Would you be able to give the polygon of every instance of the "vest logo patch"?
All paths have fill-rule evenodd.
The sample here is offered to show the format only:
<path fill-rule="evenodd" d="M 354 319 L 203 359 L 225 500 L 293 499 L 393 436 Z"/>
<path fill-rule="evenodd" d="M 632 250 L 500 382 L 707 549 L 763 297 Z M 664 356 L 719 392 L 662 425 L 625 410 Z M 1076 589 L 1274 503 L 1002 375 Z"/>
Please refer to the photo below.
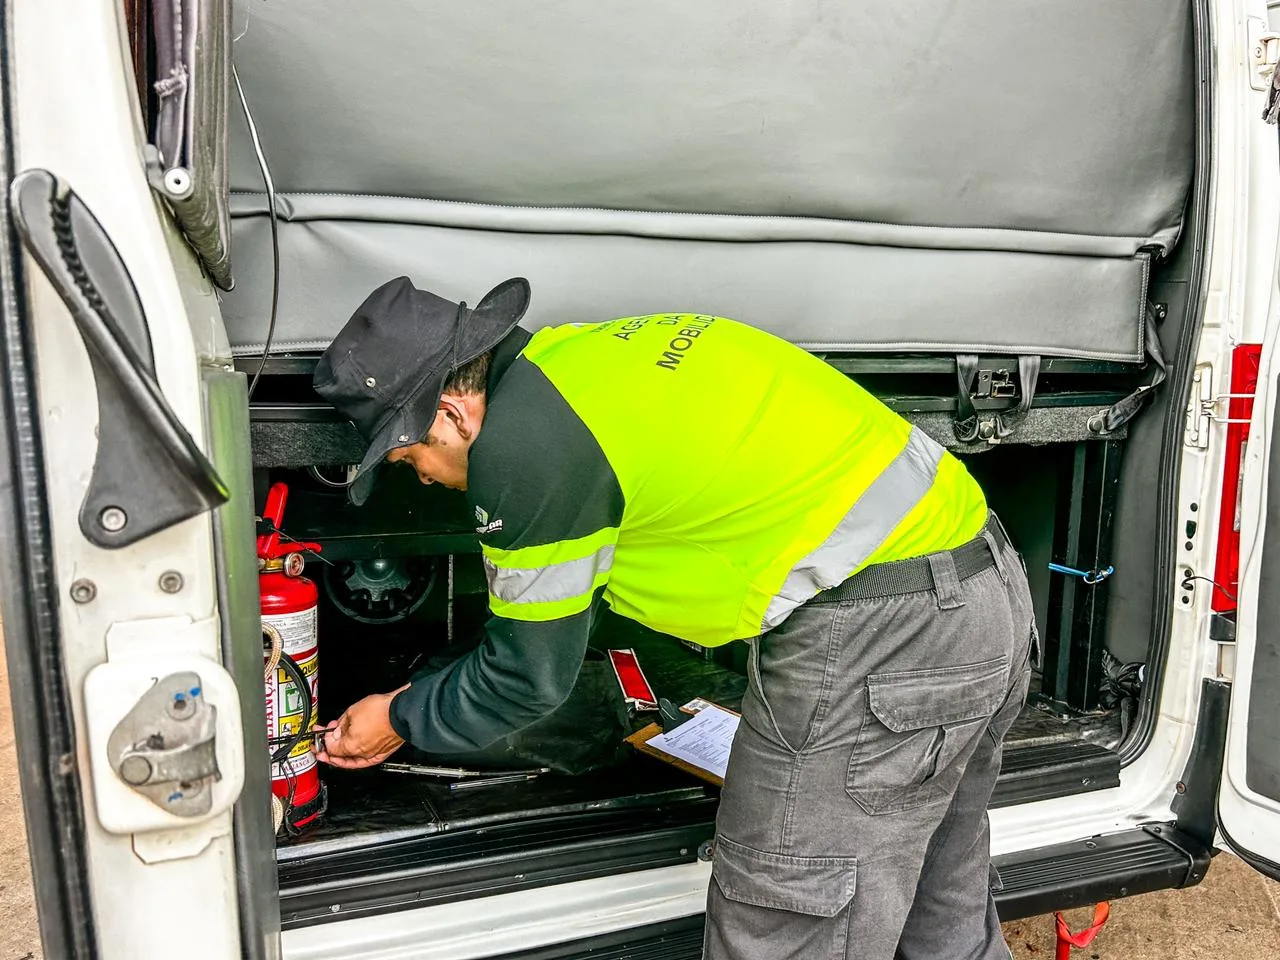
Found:
<path fill-rule="evenodd" d="M 499 518 L 490 521 L 488 512 L 478 506 L 475 509 L 475 516 L 479 524 L 476 528 L 477 534 L 483 535 L 489 533 L 500 531 L 503 529 L 503 521 Z"/>

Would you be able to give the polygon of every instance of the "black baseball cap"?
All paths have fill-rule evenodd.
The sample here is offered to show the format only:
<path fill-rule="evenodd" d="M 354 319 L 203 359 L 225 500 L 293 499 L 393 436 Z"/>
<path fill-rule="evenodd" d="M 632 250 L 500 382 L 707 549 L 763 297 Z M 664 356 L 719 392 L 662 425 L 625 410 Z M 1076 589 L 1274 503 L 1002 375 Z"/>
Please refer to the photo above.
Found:
<path fill-rule="evenodd" d="M 474 309 L 415 287 L 408 277 L 400 277 L 376 288 L 354 313 L 319 360 L 312 382 L 317 393 L 350 419 L 369 446 L 348 494 L 356 506 L 366 502 L 380 466 L 392 450 L 422 441 L 433 424 L 445 382 L 454 371 L 497 345 L 519 322 L 530 302 L 530 286 L 524 278 L 507 279 L 486 294 Z"/>

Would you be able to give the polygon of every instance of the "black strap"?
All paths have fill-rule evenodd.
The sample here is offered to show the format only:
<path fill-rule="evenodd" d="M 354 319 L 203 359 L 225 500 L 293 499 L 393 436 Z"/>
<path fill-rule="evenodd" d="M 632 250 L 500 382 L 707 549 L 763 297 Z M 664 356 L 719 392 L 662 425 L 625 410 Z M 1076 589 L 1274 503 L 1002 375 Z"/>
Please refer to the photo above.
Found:
<path fill-rule="evenodd" d="M 311 800 L 299 805 L 295 805 L 289 802 L 286 807 L 285 815 L 282 826 L 286 834 L 291 837 L 298 837 L 301 833 L 301 828 L 297 825 L 312 818 L 317 818 L 324 815 L 327 811 L 328 797 L 326 785 L 322 783 L 318 792 Z"/>
<path fill-rule="evenodd" d="M 1111 433 L 1121 428 L 1136 416 L 1150 395 L 1167 377 L 1168 367 L 1163 354 L 1157 327 L 1156 307 L 1148 302 L 1145 329 L 1145 353 L 1155 368 L 1150 382 L 1139 387 L 1104 411 L 1090 418 L 1088 426 L 1092 433 Z"/>
<path fill-rule="evenodd" d="M 978 372 L 978 355 L 958 355 L 956 359 L 958 386 L 956 416 L 953 426 L 956 438 L 963 443 L 970 443 L 978 439 L 980 427 L 976 409 L 972 399 L 972 391 Z"/>
<path fill-rule="evenodd" d="M 1027 415 L 1031 407 L 1036 391 L 1041 365 L 1041 360 L 1039 356 L 1024 355 L 1018 357 L 1019 371 L 1019 388 L 1022 393 L 1018 404 L 1012 411 L 1012 419 L 1020 420 Z"/>

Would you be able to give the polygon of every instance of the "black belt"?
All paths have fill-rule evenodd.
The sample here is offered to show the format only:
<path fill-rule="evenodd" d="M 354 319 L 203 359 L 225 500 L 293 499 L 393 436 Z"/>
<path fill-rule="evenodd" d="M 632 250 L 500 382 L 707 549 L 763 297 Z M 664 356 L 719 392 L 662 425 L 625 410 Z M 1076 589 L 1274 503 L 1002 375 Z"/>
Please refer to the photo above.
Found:
<path fill-rule="evenodd" d="M 932 570 L 927 557 L 922 557 L 876 564 L 865 568 L 838 585 L 821 592 L 811 599 L 810 603 L 831 603 L 844 601 L 877 599 L 928 591 L 935 587 Z M 980 536 L 950 551 L 959 581 L 964 580 L 994 566 L 995 558 L 986 539 Z M 1008 543 L 1000 524 L 993 516 L 985 528 L 993 534 L 997 542 L 1004 545 Z"/>

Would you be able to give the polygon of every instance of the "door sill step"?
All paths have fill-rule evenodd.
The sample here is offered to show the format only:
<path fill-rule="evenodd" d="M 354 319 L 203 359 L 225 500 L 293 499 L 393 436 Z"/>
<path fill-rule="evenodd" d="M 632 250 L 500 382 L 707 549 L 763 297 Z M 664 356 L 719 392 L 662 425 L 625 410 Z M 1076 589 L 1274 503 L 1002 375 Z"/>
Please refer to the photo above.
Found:
<path fill-rule="evenodd" d="M 1160 890 L 1195 886 L 1205 877 L 1211 854 L 1202 844 L 1167 824 L 1154 824 L 1115 834 L 1041 848 L 994 858 L 994 866 L 999 879 L 992 884 L 1002 920 L 1012 920 Z"/>
<path fill-rule="evenodd" d="M 341 849 L 309 849 L 303 843 L 277 858 L 283 929 L 523 889 L 693 861 L 700 844 L 713 836 L 717 799 L 707 793 L 647 808 L 624 808 L 574 813 L 532 812 L 529 818 L 475 826 L 457 826 L 413 836 L 368 836 L 366 844 L 344 844 Z M 1007 749 L 991 807 L 999 807 L 1107 789 L 1119 784 L 1119 759 L 1113 752 L 1081 740 Z"/>
<path fill-rule="evenodd" d="M 1021 747 L 1013 744 L 1006 745 L 999 777 L 989 807 L 995 808 L 1081 794 L 1118 787 L 1120 783 L 1120 760 L 1118 754 L 1100 745 L 1084 741 L 1065 741 Z"/>
<path fill-rule="evenodd" d="M 994 862 L 1000 879 L 992 885 L 1002 921 L 1006 921 L 1161 889 L 1193 886 L 1203 879 L 1209 863 L 1209 851 L 1168 825 L 1154 825 L 1096 839 L 1052 846 L 999 858 Z M 503 955 L 492 960 L 701 960 L 705 916 L 698 915 Z"/>

